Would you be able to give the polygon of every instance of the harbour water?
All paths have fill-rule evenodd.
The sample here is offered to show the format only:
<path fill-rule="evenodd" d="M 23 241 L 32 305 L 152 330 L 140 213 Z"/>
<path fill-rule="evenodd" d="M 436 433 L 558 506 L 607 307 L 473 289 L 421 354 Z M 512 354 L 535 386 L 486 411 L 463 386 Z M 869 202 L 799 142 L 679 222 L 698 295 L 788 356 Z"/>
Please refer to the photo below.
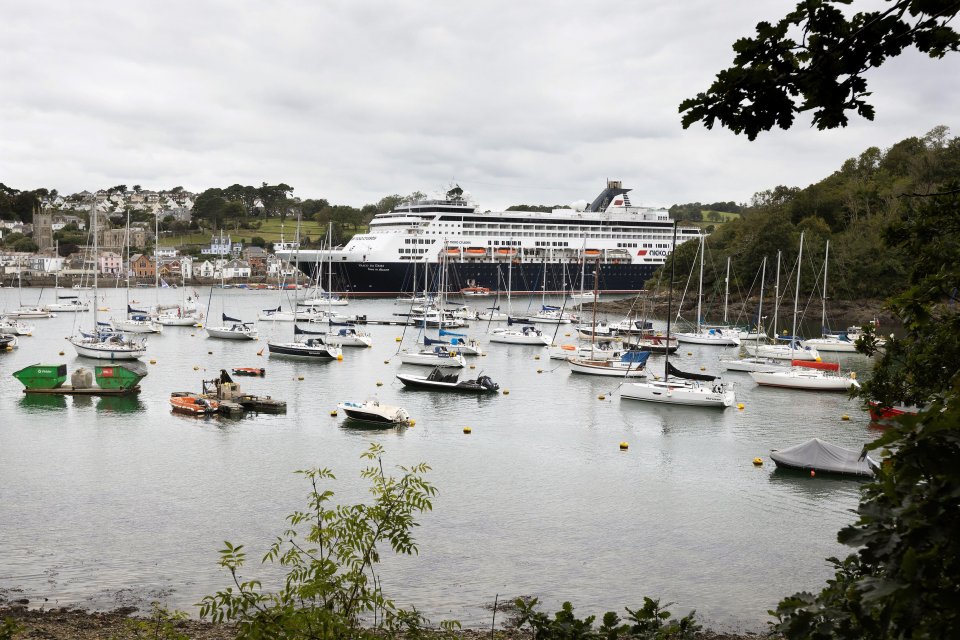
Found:
<path fill-rule="evenodd" d="M 859 447 L 876 436 L 859 404 L 845 395 L 758 388 L 746 374 L 729 373 L 744 409 L 712 410 L 648 405 L 619 399 L 617 379 L 577 376 L 537 347 L 485 344 L 486 323 L 475 323 L 465 332 L 480 337 L 487 353 L 462 375 L 485 373 L 511 393 L 482 398 L 404 390 L 394 376 L 400 370 L 427 372 L 398 362 L 396 337 L 406 334 L 408 346 L 417 330 L 395 326 L 370 326 L 374 348 L 345 350 L 343 362 L 306 362 L 267 357 L 264 339 L 273 333 L 292 337 L 292 323 L 260 324 L 260 342 L 209 340 L 202 329 L 170 327 L 149 339 L 149 373 L 137 398 L 26 397 L 11 373 L 33 363 L 66 363 L 69 370 L 94 362 L 78 359 L 65 337 L 92 323 L 89 315 L 60 314 L 57 318 L 31 321 L 37 330 L 14 351 L 0 354 L 0 590 L 22 589 L 22 597 L 52 605 L 106 609 L 129 604 L 148 608 L 151 599 L 196 613 L 194 604 L 229 581 L 216 562 L 224 540 L 247 545 L 250 561 L 242 576 L 274 581 L 280 572 L 258 560 L 285 523 L 283 516 L 304 505 L 308 486 L 292 471 L 315 466 L 332 468 L 338 500 L 355 501 L 366 498 L 360 455 L 372 441 L 385 445 L 387 466 L 427 462 L 440 493 L 417 531 L 419 556 L 387 559 L 381 573 L 385 590 L 401 605 L 414 605 L 435 621 L 454 617 L 470 628 L 489 624 L 489 602 L 535 594 L 551 608 L 570 599 L 582 614 L 640 606 L 644 594 L 677 603 L 677 611 L 695 609 L 712 627 L 762 630 L 778 599 L 800 589 L 816 590 L 830 574 L 825 558 L 848 553 L 836 540 L 837 530 L 854 519 L 860 482 L 776 473 L 767 453 L 816 437 L 847 447 Z M 169 392 L 199 389 L 202 380 L 239 366 L 266 367 L 266 378 L 238 378 L 245 390 L 287 400 L 287 414 L 198 419 L 170 413 Z M 357 430 L 329 414 L 338 402 L 373 397 L 406 407 L 417 423 L 411 429 Z M 212 295 L 211 315 L 254 319 L 258 310 L 277 306 L 278 293 L 217 289 Z M 674 362 L 682 369 L 718 372 L 718 348 L 682 345 Z M 374 319 L 405 311 L 390 300 L 357 300 L 340 310 Z M 106 290 L 98 304 L 122 313 L 126 303 L 125 290 Z M 19 307 L 18 291 L 2 289 L 0 310 Z M 868 375 L 870 361 L 851 355 L 842 365 Z M 142 289 L 130 292 L 143 305 L 154 304 L 156 292 Z M 39 291 L 23 290 L 23 303 L 34 304 Z M 663 357 L 653 356 L 647 367 L 662 370 Z M 163 301 L 175 302 L 178 292 L 164 289 Z"/>

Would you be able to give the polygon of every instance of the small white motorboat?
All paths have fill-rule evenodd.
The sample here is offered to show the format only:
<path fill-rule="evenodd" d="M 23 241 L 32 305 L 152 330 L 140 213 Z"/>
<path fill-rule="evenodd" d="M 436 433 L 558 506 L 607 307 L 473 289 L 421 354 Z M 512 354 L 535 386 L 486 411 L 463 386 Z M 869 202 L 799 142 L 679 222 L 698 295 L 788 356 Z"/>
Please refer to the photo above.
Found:
<path fill-rule="evenodd" d="M 410 424 L 410 416 L 404 408 L 392 405 L 383 404 L 374 398 L 361 403 L 347 401 L 337 404 L 338 409 L 344 412 L 348 419 L 376 426 L 397 426 Z"/>

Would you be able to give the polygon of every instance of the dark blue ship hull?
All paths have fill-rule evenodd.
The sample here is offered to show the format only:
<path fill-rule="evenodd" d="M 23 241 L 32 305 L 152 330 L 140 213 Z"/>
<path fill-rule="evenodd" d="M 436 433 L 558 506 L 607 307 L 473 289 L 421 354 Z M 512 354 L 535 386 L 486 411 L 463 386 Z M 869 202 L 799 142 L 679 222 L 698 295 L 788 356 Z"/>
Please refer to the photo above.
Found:
<path fill-rule="evenodd" d="M 581 266 L 577 263 L 515 263 L 509 271 L 507 263 L 455 262 L 447 263 L 446 290 L 454 293 L 467 286 L 488 287 L 492 293 L 499 291 L 506 293 L 509 280 L 514 295 L 569 292 L 581 290 Z M 404 262 L 383 263 L 371 262 L 344 262 L 333 266 L 333 290 L 355 296 L 384 297 L 425 290 L 424 263 Z M 605 263 L 599 265 L 598 290 L 603 293 L 635 293 L 644 289 L 646 281 L 652 277 L 658 265 Z M 439 264 L 427 264 L 427 289 L 437 291 Z M 588 264 L 583 279 L 583 289 L 593 291 L 595 264 Z M 309 273 L 315 268 L 315 263 L 300 264 Z M 322 277 L 325 282 L 328 276 L 325 272 Z"/>

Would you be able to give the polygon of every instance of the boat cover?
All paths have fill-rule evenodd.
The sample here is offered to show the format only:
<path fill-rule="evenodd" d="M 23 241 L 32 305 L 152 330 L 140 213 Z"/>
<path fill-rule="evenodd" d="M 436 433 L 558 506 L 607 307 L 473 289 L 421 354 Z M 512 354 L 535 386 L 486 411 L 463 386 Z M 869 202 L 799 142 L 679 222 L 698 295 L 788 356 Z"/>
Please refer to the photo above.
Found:
<path fill-rule="evenodd" d="M 241 323 L 242 321 L 238 319 L 227 316 L 225 313 L 222 313 L 222 321 L 225 322 L 232 322 Z"/>
<path fill-rule="evenodd" d="M 127 307 L 127 313 L 130 314 L 142 314 L 140 315 L 148 314 L 148 312 L 146 311 L 141 310 L 137 310 L 133 308 L 128 304 Z"/>
<path fill-rule="evenodd" d="M 676 368 L 673 364 L 668 362 L 668 373 L 673 376 L 684 379 L 704 381 L 711 381 L 716 380 L 717 376 L 706 374 L 684 372 Z"/>
<path fill-rule="evenodd" d="M 806 442 L 786 449 L 771 451 L 771 458 L 779 465 L 806 470 L 810 469 L 827 472 L 865 476 L 872 476 L 876 463 L 869 457 L 856 450 L 844 448 L 821 440 L 816 437 Z"/>
<path fill-rule="evenodd" d="M 443 336 L 466 337 L 466 334 L 459 333 L 448 331 L 441 329 L 440 328 L 439 335 Z"/>
<path fill-rule="evenodd" d="M 651 354 L 650 352 L 629 350 L 623 353 L 621 360 L 623 362 L 627 362 L 637 364 L 641 366 L 645 364 Z"/>
<path fill-rule="evenodd" d="M 326 332 L 309 331 L 309 330 L 302 329 L 298 326 L 294 325 L 294 335 L 326 335 Z"/>
<path fill-rule="evenodd" d="M 436 339 L 432 339 L 426 336 L 423 337 L 425 346 L 437 345 L 442 344 L 451 344 L 447 341 Z"/>

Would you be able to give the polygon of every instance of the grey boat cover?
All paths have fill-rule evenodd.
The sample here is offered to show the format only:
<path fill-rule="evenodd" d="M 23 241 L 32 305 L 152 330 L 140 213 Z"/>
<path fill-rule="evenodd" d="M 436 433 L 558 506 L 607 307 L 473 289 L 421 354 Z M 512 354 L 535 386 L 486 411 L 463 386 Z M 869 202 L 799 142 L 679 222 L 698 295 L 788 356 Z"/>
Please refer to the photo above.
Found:
<path fill-rule="evenodd" d="M 865 476 L 874 476 L 873 468 L 878 465 L 868 456 L 861 456 L 861 451 L 845 448 L 825 442 L 816 437 L 806 442 L 786 449 L 771 451 L 770 456 L 778 466 L 804 470 L 812 469 L 818 471 Z"/>

